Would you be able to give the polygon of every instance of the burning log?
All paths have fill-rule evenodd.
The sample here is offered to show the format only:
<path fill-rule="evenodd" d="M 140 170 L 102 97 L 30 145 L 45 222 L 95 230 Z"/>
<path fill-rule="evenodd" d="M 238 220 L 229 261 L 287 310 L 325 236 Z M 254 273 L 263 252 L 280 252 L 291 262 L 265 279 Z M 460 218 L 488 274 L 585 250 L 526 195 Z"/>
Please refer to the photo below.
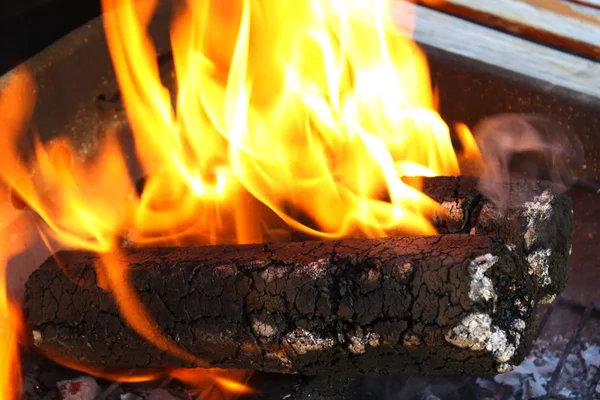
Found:
<path fill-rule="evenodd" d="M 461 177 L 443 177 L 423 178 L 421 191 L 440 203 L 447 212 L 447 215 L 434 215 L 433 222 L 440 233 L 461 233 L 493 235 L 502 237 L 509 245 L 514 246 L 523 253 L 527 260 L 529 273 L 536 277 L 541 288 L 538 293 L 538 302 L 547 303 L 564 290 L 567 282 L 568 272 L 567 264 L 570 256 L 573 231 L 572 224 L 572 207 L 570 198 L 557 192 L 551 183 L 543 181 L 517 180 L 498 185 L 499 190 L 506 190 L 508 197 L 505 210 L 500 210 L 495 203 L 483 196 L 478 190 L 479 178 L 465 176 Z"/>
<path fill-rule="evenodd" d="M 478 179 L 466 177 L 423 178 L 423 191 L 442 204 L 448 213 L 432 217 L 440 237 L 369 239 L 267 245 L 128 249 L 121 260 L 131 267 L 130 277 L 135 290 L 165 335 L 175 343 L 213 366 L 304 373 L 347 373 L 492 374 L 521 362 L 535 329 L 535 305 L 564 289 L 572 229 L 570 200 L 542 182 L 520 181 L 511 182 L 508 206 L 503 213 L 477 191 Z M 98 287 L 94 266 L 99 257 L 85 252 L 62 252 L 31 275 L 26 287 L 26 310 L 35 345 L 43 351 L 61 354 L 97 369 L 126 369 L 192 365 L 161 352 L 126 325 L 110 295 Z M 70 273 L 65 276 L 58 263 Z M 521 201 L 525 193 L 529 201 Z"/>
<path fill-rule="evenodd" d="M 163 333 L 175 343 L 213 366 L 224 368 L 249 368 L 266 371 L 311 374 L 453 374 L 486 375 L 504 371 L 523 361 L 535 330 L 535 307 L 541 286 L 536 276 L 529 273 L 524 257 L 515 246 L 508 246 L 502 239 L 478 235 L 445 234 L 433 237 L 400 237 L 266 245 L 238 245 L 182 248 L 149 248 L 127 249 L 120 259 L 130 266 L 130 279 L 135 290 Z M 99 257 L 86 252 L 60 252 L 31 275 L 26 286 L 26 317 L 32 332 L 33 342 L 40 350 L 60 354 L 97 369 L 161 368 L 167 366 L 193 366 L 159 350 L 131 330 L 120 316 L 111 296 L 99 287 L 94 265 Z M 66 276 L 60 266 L 70 272 Z"/>

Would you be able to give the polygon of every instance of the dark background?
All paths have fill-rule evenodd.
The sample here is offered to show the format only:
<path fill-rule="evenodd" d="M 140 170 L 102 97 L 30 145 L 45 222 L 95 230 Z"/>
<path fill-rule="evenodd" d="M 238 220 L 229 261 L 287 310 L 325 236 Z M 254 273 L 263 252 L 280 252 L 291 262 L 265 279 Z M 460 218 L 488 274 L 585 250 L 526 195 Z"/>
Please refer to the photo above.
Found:
<path fill-rule="evenodd" d="M 0 75 L 28 59 L 60 38 L 88 21 L 101 14 L 100 0 L 0 0 Z"/>

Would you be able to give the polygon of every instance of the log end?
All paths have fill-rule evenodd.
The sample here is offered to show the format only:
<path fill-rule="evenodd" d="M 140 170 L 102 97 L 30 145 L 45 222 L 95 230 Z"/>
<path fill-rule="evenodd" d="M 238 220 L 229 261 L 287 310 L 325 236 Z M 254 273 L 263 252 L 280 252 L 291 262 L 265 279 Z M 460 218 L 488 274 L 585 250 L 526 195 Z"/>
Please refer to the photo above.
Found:
<path fill-rule="evenodd" d="M 542 303 L 549 303 L 566 288 L 568 277 L 568 268 L 572 245 L 573 229 L 573 216 L 572 203 L 569 197 L 556 191 L 552 184 L 548 182 L 521 181 L 511 184 L 511 190 L 521 193 L 530 193 L 527 200 L 502 214 L 488 202 L 483 206 L 477 223 L 471 231 L 475 234 L 489 234 L 493 232 L 502 232 L 508 244 L 515 246 L 524 253 L 527 260 L 527 272 L 535 278 L 539 287 L 537 302 Z"/>
<path fill-rule="evenodd" d="M 445 336 L 446 341 L 458 347 L 486 353 L 494 359 L 494 368 L 490 371 L 490 375 L 506 372 L 521 363 L 530 350 L 531 342 L 536 333 L 536 292 L 538 288 L 535 278 L 527 273 L 523 256 L 512 246 L 507 246 L 503 240 L 495 239 L 497 247 L 491 252 L 477 257 L 470 261 L 468 272 L 470 278 L 468 296 L 473 305 L 470 309 L 454 327 L 448 330 Z"/>
<path fill-rule="evenodd" d="M 463 233 L 489 235 L 503 237 L 508 244 L 523 252 L 528 262 L 527 267 L 528 273 L 536 278 L 539 286 L 537 301 L 541 303 L 551 302 L 554 297 L 565 289 L 568 277 L 568 264 L 571 251 L 573 232 L 573 213 L 571 199 L 566 195 L 559 192 L 551 182 L 530 180 L 513 180 L 509 183 L 496 185 L 500 191 L 506 191 L 508 198 L 506 205 L 501 207 L 481 194 L 479 178 L 463 176 L 461 177 L 445 177 L 423 178 L 422 191 L 441 204 L 445 211 L 445 215 L 434 215 L 433 222 L 440 233 Z"/>

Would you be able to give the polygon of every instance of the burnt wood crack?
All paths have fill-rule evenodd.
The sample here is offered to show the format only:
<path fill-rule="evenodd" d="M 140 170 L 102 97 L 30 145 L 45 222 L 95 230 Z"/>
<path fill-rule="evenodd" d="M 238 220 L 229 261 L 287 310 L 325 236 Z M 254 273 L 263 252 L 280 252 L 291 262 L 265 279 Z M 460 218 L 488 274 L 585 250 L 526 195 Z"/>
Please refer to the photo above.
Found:
<path fill-rule="evenodd" d="M 124 261 L 131 267 L 130 278 L 139 296 L 156 321 L 156 326 L 175 343 L 214 366 L 230 368 L 251 368 L 265 371 L 314 374 L 397 374 L 401 373 L 482 375 L 495 373 L 521 362 L 535 327 L 535 299 L 539 286 L 535 277 L 528 273 L 522 256 L 500 239 L 482 236 L 448 234 L 437 237 L 405 237 L 282 244 L 158 249 L 128 249 Z M 93 266 L 98 256 L 85 252 L 62 252 L 56 256 L 71 275 L 67 277 L 53 257 L 29 278 L 26 295 L 27 320 L 38 348 L 60 353 L 97 368 L 106 369 L 154 368 L 191 365 L 159 351 L 127 327 L 110 295 L 98 287 Z"/>
<path fill-rule="evenodd" d="M 547 182 L 511 182 L 510 193 L 529 193 L 528 201 L 512 205 L 502 214 L 477 191 L 477 179 L 468 177 L 423 178 L 423 191 L 441 204 L 447 212 L 432 216 L 440 235 L 429 237 L 396 237 L 377 239 L 346 239 L 338 241 L 198 247 L 124 249 L 123 262 L 129 266 L 132 285 L 161 332 L 173 342 L 217 368 L 248 368 L 272 372 L 315 374 L 445 374 L 484 375 L 495 374 L 521 362 L 535 333 L 537 304 L 560 292 L 565 286 L 572 230 L 572 213 L 569 198 L 555 192 Z M 111 295 L 98 287 L 94 266 L 99 256 L 87 252 L 73 251 L 56 254 L 68 277 L 52 257 L 31 275 L 26 285 L 25 310 L 34 345 L 42 351 L 58 353 L 94 368 L 112 370 L 194 365 L 158 350 L 126 325 Z"/>

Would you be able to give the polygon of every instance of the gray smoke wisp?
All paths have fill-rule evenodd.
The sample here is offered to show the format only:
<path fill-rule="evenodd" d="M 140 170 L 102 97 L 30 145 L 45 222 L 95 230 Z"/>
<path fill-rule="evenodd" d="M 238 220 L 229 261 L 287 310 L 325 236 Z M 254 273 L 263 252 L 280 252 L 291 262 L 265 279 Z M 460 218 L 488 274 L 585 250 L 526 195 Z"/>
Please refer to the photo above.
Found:
<path fill-rule="evenodd" d="M 557 191 L 564 192 L 574 184 L 572 177 L 577 175 L 581 169 L 584 161 L 584 150 L 577 135 L 551 119 L 542 115 L 509 113 L 497 115 L 483 119 L 473 128 L 473 134 L 481 153 L 485 165 L 480 174 L 481 180 L 480 191 L 502 210 L 514 205 L 507 201 L 522 203 L 530 200 L 534 193 L 509 193 L 507 183 L 514 179 L 537 179 L 552 181 Z"/>

